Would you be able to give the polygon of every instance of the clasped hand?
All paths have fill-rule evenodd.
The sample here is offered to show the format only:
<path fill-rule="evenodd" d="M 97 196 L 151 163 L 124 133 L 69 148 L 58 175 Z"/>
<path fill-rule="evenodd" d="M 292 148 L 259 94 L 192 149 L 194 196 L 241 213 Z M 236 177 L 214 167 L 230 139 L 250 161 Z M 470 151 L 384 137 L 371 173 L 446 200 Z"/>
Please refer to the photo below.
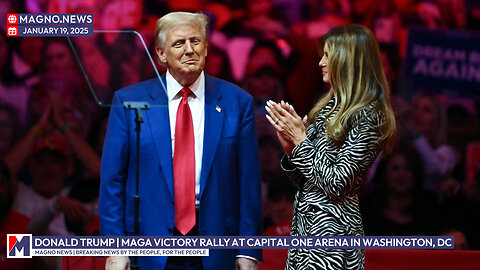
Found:
<path fill-rule="evenodd" d="M 295 112 L 293 106 L 287 103 L 282 100 L 279 104 L 269 100 L 265 107 L 268 113 L 266 116 L 268 120 L 277 131 L 277 135 L 287 155 L 291 155 L 291 153 L 294 147 L 302 142 L 307 139 L 306 132 L 306 127 L 308 123 L 306 115 L 303 119 Z"/>

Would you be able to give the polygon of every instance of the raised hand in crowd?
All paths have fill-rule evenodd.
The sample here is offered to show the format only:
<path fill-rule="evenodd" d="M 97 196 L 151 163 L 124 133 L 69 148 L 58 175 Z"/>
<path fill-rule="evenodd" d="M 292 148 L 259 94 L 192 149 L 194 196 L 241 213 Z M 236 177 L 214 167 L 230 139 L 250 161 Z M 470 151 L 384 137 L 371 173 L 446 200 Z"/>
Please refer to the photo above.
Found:
<path fill-rule="evenodd" d="M 85 168 L 88 177 L 92 177 L 99 176 L 100 170 L 100 159 L 94 150 L 80 134 L 83 133 L 80 126 L 76 125 L 73 123 L 66 120 L 68 109 L 64 107 L 61 97 L 59 93 L 51 91 L 49 96 L 53 106 L 52 116 L 55 127 L 62 132 L 68 144 L 69 148 L 73 153 L 81 162 Z"/>
<path fill-rule="evenodd" d="M 12 174 L 12 179 L 16 179 L 16 175 L 25 161 L 30 155 L 35 142 L 35 141 L 45 133 L 49 132 L 53 127 L 50 121 L 50 115 L 53 108 L 49 105 L 43 113 L 38 121 L 27 133 L 9 152 L 6 156 L 5 161 L 9 168 Z"/>

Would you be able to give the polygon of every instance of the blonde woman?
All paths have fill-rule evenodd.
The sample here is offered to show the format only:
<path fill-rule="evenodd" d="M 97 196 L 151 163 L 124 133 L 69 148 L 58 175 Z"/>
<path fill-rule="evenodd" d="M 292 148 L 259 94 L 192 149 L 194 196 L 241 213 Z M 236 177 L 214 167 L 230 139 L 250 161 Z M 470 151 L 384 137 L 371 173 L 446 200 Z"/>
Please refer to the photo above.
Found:
<path fill-rule="evenodd" d="M 424 90 L 414 95 L 413 100 L 411 126 L 409 131 L 410 138 L 413 144 L 421 155 L 425 166 L 425 180 L 424 187 L 434 192 L 438 192 L 443 182 L 449 178 L 456 163 L 456 153 L 454 148 L 447 144 L 447 120 L 445 107 L 438 95 L 430 91 Z"/>
<path fill-rule="evenodd" d="M 295 201 L 291 235 L 296 236 L 360 236 L 364 234 L 360 213 L 357 191 L 366 173 L 380 151 L 391 149 L 391 139 L 395 131 L 395 120 L 391 106 L 388 85 L 382 67 L 378 45 L 371 31 L 360 25 L 347 25 L 331 29 L 320 41 L 321 60 L 319 64 L 323 72 L 323 82 L 330 84 L 330 91 L 320 100 L 303 120 L 288 103 L 267 102 L 268 119 L 275 128 L 287 156 L 282 159 L 282 167 L 298 185 Z M 288 256 L 286 269 L 364 269 L 364 251 L 359 249 L 290 249 Z"/>

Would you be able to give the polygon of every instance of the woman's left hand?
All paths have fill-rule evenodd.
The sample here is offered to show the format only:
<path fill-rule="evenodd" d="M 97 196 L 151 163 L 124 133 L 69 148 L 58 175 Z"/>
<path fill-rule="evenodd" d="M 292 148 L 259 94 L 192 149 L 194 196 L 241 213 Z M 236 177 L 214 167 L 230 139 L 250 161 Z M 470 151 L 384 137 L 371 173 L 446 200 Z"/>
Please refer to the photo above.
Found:
<path fill-rule="evenodd" d="M 267 118 L 272 125 L 278 132 L 284 138 L 289 141 L 296 146 L 302 142 L 307 139 L 306 133 L 306 129 L 304 123 L 302 119 L 295 111 L 292 106 L 290 111 L 288 111 L 283 108 L 282 109 L 282 105 L 269 100 L 265 107 L 268 113 Z M 283 100 L 281 104 L 284 104 Z"/>

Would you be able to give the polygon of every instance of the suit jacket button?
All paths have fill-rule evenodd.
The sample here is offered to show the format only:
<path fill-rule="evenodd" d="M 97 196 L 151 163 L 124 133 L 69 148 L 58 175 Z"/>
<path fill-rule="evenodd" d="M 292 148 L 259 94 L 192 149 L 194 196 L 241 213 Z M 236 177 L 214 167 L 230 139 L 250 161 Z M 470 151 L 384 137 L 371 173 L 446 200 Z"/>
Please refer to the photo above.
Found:
<path fill-rule="evenodd" d="M 173 229 L 171 227 L 170 229 L 169 227 L 168 232 L 172 234 L 173 233 Z"/>

